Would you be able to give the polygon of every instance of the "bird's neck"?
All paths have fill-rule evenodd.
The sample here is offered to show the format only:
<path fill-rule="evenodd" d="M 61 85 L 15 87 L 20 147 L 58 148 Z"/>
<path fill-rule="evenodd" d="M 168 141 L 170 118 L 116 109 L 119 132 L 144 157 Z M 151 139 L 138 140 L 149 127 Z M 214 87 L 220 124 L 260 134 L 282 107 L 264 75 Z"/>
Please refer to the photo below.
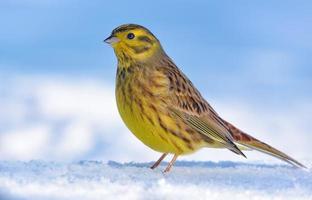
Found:
<path fill-rule="evenodd" d="M 144 57 L 144 55 L 138 56 L 140 55 L 135 56 L 131 55 L 129 55 L 129 53 L 120 49 L 118 50 L 115 49 L 115 53 L 118 61 L 118 67 L 121 68 L 126 68 L 126 69 L 134 65 L 139 66 L 148 66 L 153 65 L 158 62 L 164 57 L 166 57 L 166 54 L 161 47 L 156 51 L 155 51 L 151 54 L 147 55 L 147 52 Z"/>

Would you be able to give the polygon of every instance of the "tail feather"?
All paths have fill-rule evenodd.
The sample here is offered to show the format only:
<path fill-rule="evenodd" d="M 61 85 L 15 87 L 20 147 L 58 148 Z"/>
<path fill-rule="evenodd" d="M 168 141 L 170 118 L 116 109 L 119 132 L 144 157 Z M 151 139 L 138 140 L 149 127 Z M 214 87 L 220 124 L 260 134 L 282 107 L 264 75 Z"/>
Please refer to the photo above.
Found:
<path fill-rule="evenodd" d="M 227 126 L 233 137 L 235 141 L 235 143 L 239 143 L 238 144 L 249 148 L 255 150 L 259 151 L 266 154 L 270 155 L 288 163 L 296 167 L 307 168 L 307 167 L 302 164 L 284 153 L 265 143 L 243 132 L 228 122 L 227 123 L 224 119 L 223 121 Z"/>

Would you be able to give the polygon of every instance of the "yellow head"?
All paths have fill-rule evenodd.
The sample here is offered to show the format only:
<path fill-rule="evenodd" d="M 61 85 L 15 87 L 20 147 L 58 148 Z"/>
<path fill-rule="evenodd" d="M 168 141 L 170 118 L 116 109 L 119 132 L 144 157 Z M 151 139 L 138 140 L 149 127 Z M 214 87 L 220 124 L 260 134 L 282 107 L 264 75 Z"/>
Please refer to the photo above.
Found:
<path fill-rule="evenodd" d="M 142 26 L 134 24 L 126 24 L 118 27 L 113 30 L 110 36 L 106 39 L 104 41 L 109 44 L 113 47 L 118 60 L 122 64 L 127 65 L 130 60 L 140 62 L 144 62 L 150 58 L 163 52 L 161 45 L 157 38 L 146 28 Z"/>

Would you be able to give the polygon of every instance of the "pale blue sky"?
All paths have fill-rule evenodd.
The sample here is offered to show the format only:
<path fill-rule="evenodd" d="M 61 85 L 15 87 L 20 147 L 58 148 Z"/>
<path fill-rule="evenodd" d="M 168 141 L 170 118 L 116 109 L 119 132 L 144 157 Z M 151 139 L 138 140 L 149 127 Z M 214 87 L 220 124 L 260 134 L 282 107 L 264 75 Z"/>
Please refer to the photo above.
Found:
<path fill-rule="evenodd" d="M 7 73 L 66 74 L 70 76 L 91 76 L 96 75 L 113 83 L 116 61 L 112 49 L 102 43 L 103 38 L 109 35 L 110 31 L 118 25 L 131 22 L 141 24 L 151 29 L 161 41 L 167 52 L 201 90 L 209 91 L 215 95 L 221 95 L 225 92 L 233 93 L 242 93 L 243 98 L 251 98 L 256 96 L 265 99 L 272 95 L 277 102 L 291 98 L 302 98 L 311 97 L 312 73 L 311 61 L 312 49 L 312 3 L 308 1 L 215 1 L 160 1 L 149 3 L 143 1 L 67 1 L 5 0 L 0 2 L 0 72 Z"/>
<path fill-rule="evenodd" d="M 96 114 L 97 108 L 89 108 L 85 105 L 98 105 L 106 112 L 105 106 L 112 107 L 114 82 L 116 66 L 116 59 L 112 49 L 102 42 L 116 26 L 126 23 L 136 23 L 146 26 L 158 37 L 168 54 L 189 77 L 213 106 L 223 114 L 243 124 L 252 131 L 260 133 L 263 126 L 267 133 L 282 134 L 286 132 L 305 135 L 297 145 L 311 137 L 311 117 L 309 113 L 312 108 L 312 2 L 308 0 L 290 1 L 281 0 L 271 1 L 218 0 L 210 1 L 193 1 L 164 0 L 152 1 L 84 1 L 70 0 L 66 1 L 56 0 L 1 0 L 0 5 L 0 75 L 2 82 L 0 89 L 0 101 L 2 112 L 0 135 L 10 134 L 7 130 L 19 133 L 32 123 L 37 133 L 54 132 L 64 128 L 64 133 L 73 126 L 80 131 L 84 130 L 76 120 L 83 118 L 83 124 L 87 124 L 96 117 L 96 124 L 101 125 L 102 113 Z M 102 145 L 109 143 L 114 148 L 111 138 L 99 140 L 94 137 L 93 145 L 87 146 L 76 143 L 86 149 L 83 154 L 86 158 L 107 147 Z M 119 127 L 123 125 L 115 110 L 113 114 Z M 10 145 L 7 150 L 0 150 L 1 155 L 10 156 Z M 106 132 L 108 127 L 104 127 L 89 132 Z M 61 104 L 75 101 L 76 97 L 83 99 L 76 104 Z M 81 112 L 92 113 L 87 121 Z M 108 96 L 111 103 L 107 104 L 104 96 Z M 45 144 L 42 138 L 37 145 Z M 287 141 L 295 141 L 290 135 Z M 91 98 L 83 96 L 84 91 Z M 285 116 L 280 122 L 278 116 Z M 14 130 L 21 126 L 21 130 Z M 125 155 L 120 151 L 118 155 Z M 89 95 L 90 90 L 95 92 Z M 105 102 L 104 108 L 100 106 Z M 17 82 L 14 77 L 19 77 Z M 82 137 L 81 141 L 87 140 Z"/>

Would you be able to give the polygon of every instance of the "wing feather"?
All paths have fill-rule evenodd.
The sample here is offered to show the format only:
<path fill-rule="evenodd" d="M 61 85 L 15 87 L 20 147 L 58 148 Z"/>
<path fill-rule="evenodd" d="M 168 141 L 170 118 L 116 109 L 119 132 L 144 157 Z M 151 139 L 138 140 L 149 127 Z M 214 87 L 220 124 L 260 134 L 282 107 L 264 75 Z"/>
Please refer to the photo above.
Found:
<path fill-rule="evenodd" d="M 207 137 L 219 143 L 223 146 L 236 153 L 242 155 L 246 157 L 235 144 L 233 138 L 231 134 L 223 122 L 218 115 L 209 104 L 205 100 L 187 77 L 174 65 L 167 69 L 165 71 L 168 78 L 169 88 L 168 86 L 170 101 L 166 103 L 168 105 L 167 109 L 174 115 L 181 119 L 191 128 L 200 134 L 204 137 Z"/>
<path fill-rule="evenodd" d="M 169 109 L 177 116 L 181 119 L 191 128 L 195 130 L 202 135 L 211 139 L 219 143 L 223 146 L 236 153 L 242 155 L 246 157 L 241 151 L 234 143 L 232 139 L 232 137 L 227 137 L 228 133 L 226 130 L 225 132 L 221 130 L 217 127 L 215 123 L 210 123 L 209 121 L 205 120 L 193 115 L 191 115 L 182 111 L 179 111 L 173 108 Z"/>

